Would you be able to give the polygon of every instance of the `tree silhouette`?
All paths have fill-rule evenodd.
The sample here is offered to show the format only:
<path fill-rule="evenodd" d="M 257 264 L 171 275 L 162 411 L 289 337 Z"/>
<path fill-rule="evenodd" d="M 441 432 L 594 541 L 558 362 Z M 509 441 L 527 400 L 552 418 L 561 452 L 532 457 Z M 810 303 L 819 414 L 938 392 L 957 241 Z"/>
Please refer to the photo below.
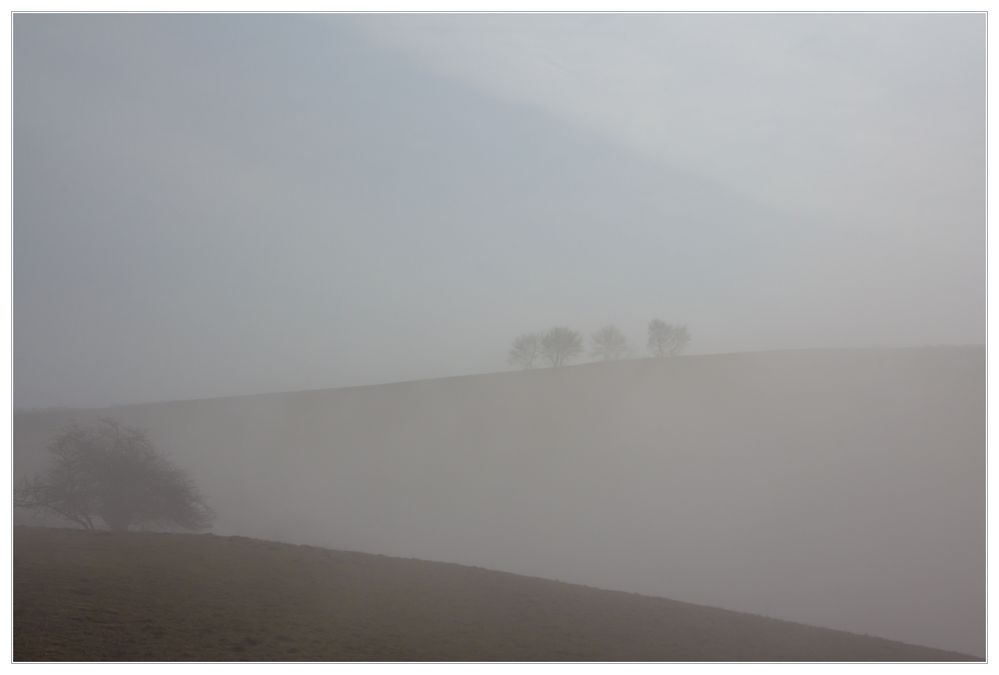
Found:
<path fill-rule="evenodd" d="M 628 352 L 627 342 L 625 336 L 613 325 L 606 325 L 591 336 L 591 340 L 593 344 L 591 354 L 598 359 L 605 361 L 620 359 Z"/>
<path fill-rule="evenodd" d="M 552 367 L 564 366 L 568 361 L 582 353 L 583 349 L 583 343 L 580 334 L 564 326 L 558 326 L 551 329 L 541 338 L 541 355 L 548 360 Z"/>
<path fill-rule="evenodd" d="M 537 333 L 529 333 L 519 336 L 514 340 L 513 345 L 509 353 L 509 363 L 528 369 L 532 368 L 535 362 L 541 355 L 541 350 L 542 336 Z"/>
<path fill-rule="evenodd" d="M 671 356 L 683 350 L 690 341 L 690 337 L 686 326 L 669 324 L 657 319 L 650 321 L 648 329 L 648 346 L 653 355 L 660 357 Z"/>
<path fill-rule="evenodd" d="M 110 419 L 103 419 L 93 427 L 71 426 L 58 435 L 49 446 L 51 461 L 48 470 L 41 475 L 25 482 L 14 492 L 14 505 L 18 507 L 48 510 L 87 529 L 97 529 L 96 523 L 102 521 L 111 531 L 127 531 L 131 526 L 154 525 L 202 531 L 211 525 L 213 516 L 188 474 L 168 461 L 158 453 L 144 432 L 124 427 Z"/>

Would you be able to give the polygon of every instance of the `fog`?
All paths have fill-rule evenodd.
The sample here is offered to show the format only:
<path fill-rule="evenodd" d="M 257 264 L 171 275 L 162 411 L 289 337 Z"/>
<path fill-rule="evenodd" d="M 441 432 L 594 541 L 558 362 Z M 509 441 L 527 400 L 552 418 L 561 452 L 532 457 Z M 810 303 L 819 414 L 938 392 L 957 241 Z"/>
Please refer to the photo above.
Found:
<path fill-rule="evenodd" d="M 14 417 L 14 478 L 40 470 L 46 444 L 64 424 L 108 415 L 142 429 L 195 478 L 218 515 L 214 532 L 465 564 L 707 604 L 980 655 L 985 653 L 985 349 L 985 62 L 985 14 L 687 15 L 17 15 L 13 35 L 13 397 Z M 519 334 L 565 324 L 586 336 L 610 322 L 626 333 L 634 357 L 646 357 L 646 327 L 653 318 L 686 324 L 693 336 L 685 355 L 505 373 L 510 342 Z"/>
<path fill-rule="evenodd" d="M 587 333 L 614 321 L 643 349 L 645 324 L 656 316 L 689 324 L 696 353 L 811 347 L 984 343 L 985 332 L 985 18 L 966 15 L 352 16 L 16 16 L 14 23 L 14 402 L 17 407 L 88 406 L 366 384 L 503 369 L 510 339 L 520 333 L 563 323 Z"/>

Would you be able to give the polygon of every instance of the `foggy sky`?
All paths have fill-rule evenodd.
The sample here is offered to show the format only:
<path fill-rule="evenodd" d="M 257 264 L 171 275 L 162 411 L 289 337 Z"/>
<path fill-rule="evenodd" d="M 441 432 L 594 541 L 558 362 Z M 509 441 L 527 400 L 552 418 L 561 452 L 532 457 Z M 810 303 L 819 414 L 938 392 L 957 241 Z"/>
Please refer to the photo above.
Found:
<path fill-rule="evenodd" d="M 985 336 L 985 15 L 547 15 L 520 16 L 22 15 L 14 16 L 13 182 L 14 406 L 86 406 L 339 386 L 503 369 L 511 337 L 563 323 L 587 333 L 615 321 L 643 351 L 645 323 L 652 317 L 688 323 L 695 352 L 834 346 L 887 346 L 982 343 Z"/>

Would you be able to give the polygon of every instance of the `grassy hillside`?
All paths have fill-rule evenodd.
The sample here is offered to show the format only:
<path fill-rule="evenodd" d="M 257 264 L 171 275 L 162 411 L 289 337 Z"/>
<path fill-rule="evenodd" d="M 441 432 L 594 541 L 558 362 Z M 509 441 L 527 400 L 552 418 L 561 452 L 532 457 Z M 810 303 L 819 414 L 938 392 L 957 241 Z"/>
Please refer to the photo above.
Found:
<path fill-rule="evenodd" d="M 398 556 L 452 562 L 737 610 L 975 654 L 985 654 L 985 349 L 973 347 L 884 350 L 838 350 L 719 355 L 633 361 L 321 391 L 130 406 L 102 411 L 65 411 L 14 416 L 15 475 L 29 474 L 41 465 L 47 440 L 66 422 L 106 415 L 149 430 L 152 439 L 192 473 L 220 516 L 214 532 Z"/>
<path fill-rule="evenodd" d="M 695 605 L 449 564 L 336 551 L 235 537 L 134 533 L 119 535 L 18 527 L 14 537 L 14 660 L 19 661 L 58 660 L 311 660 L 454 660 L 475 661 L 682 660 L 911 661 L 970 660 L 968 656 Z"/>

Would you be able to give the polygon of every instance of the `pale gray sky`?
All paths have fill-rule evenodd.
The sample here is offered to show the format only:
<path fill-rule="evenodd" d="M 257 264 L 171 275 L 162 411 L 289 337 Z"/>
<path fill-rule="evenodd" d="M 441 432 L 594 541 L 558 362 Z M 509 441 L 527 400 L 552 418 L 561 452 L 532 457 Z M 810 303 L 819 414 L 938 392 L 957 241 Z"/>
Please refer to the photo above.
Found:
<path fill-rule="evenodd" d="M 985 14 L 857 15 L 250 15 L 19 15 L 14 18 L 14 406 L 91 405 L 326 387 L 503 369 L 513 335 L 564 323 L 587 333 L 614 321 L 644 350 L 644 325 L 653 316 L 688 323 L 696 352 L 815 347 L 983 343 L 985 338 Z"/>

